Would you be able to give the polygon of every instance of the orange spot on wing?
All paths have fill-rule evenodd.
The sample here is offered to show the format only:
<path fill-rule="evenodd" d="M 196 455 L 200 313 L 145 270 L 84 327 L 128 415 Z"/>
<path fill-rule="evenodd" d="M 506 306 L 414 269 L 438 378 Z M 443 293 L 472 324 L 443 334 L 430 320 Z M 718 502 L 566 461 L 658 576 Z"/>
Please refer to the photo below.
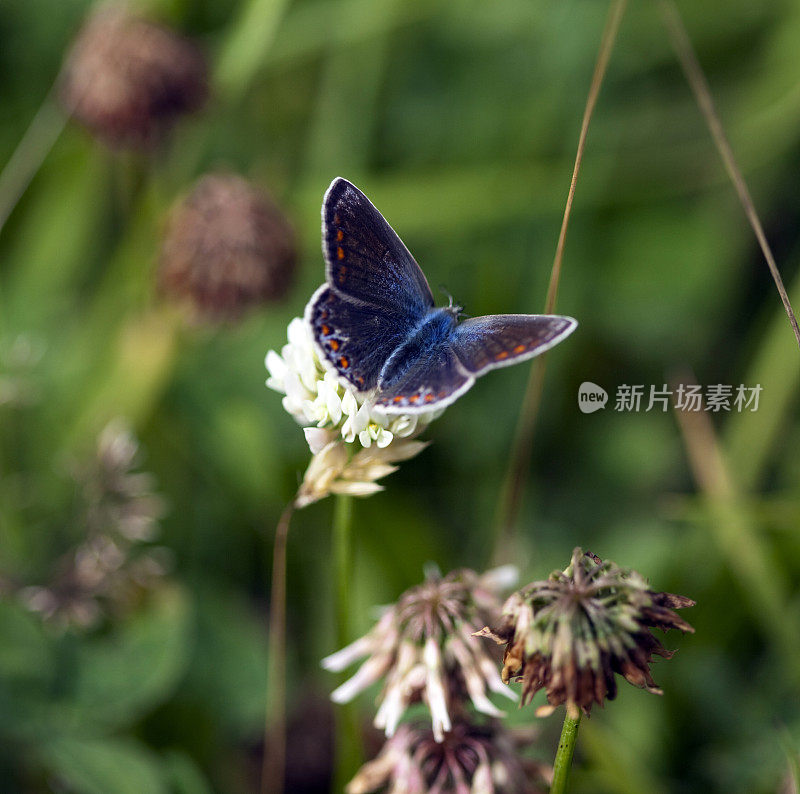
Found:
<path fill-rule="evenodd" d="M 507 351 L 502 351 L 495 356 L 496 360 L 503 360 L 507 358 L 509 354 Z"/>
<path fill-rule="evenodd" d="M 361 385 L 363 386 L 365 382 L 365 379 L 362 377 L 360 376 L 356 379 L 360 386 Z"/>
<path fill-rule="evenodd" d="M 514 353 L 517 354 L 524 352 L 526 350 L 526 346 L 522 344 L 518 344 L 513 350 Z"/>
<path fill-rule="evenodd" d="M 336 248 L 336 253 L 338 260 L 342 260 L 345 258 L 345 254 L 344 249 L 340 246 Z"/>
<path fill-rule="evenodd" d="M 339 243 L 343 240 L 344 234 L 343 232 L 340 228 L 336 233 L 336 239 Z"/>
<path fill-rule="evenodd" d="M 416 403 L 419 399 L 420 395 L 414 395 L 409 398 L 409 402 L 413 404 L 414 403 Z"/>
<path fill-rule="evenodd" d="M 334 352 L 338 350 L 340 346 L 339 342 L 334 339 L 330 341 L 330 346 L 331 348 Z"/>
<path fill-rule="evenodd" d="M 434 399 L 434 395 L 431 393 L 429 393 L 425 395 L 425 402 L 432 402 Z"/>
<path fill-rule="evenodd" d="M 396 404 L 402 402 L 403 398 L 403 397 L 398 395 L 393 398 L 393 402 Z"/>
<path fill-rule="evenodd" d="M 340 356 L 339 362 L 340 366 L 344 369 L 348 369 L 350 365 L 349 361 L 346 357 L 342 356 L 341 358 Z"/>
<path fill-rule="evenodd" d="M 326 336 L 330 335 L 330 327 L 327 325 L 322 324 L 324 325 L 321 326 L 321 331 L 324 336 Z"/>
<path fill-rule="evenodd" d="M 339 213 L 334 213 L 333 219 L 333 223 L 336 225 L 340 225 L 340 218 L 338 214 Z"/>

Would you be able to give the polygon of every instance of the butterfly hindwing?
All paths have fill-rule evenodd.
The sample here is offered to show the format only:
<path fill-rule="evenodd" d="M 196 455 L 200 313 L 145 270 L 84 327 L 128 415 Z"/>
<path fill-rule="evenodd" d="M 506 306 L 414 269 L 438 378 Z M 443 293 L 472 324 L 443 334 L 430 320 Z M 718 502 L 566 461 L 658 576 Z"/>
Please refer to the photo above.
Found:
<path fill-rule="evenodd" d="M 475 379 L 463 366 L 456 355 L 449 340 L 445 339 L 425 347 L 414 356 L 402 370 L 397 369 L 391 379 L 379 381 L 377 404 L 389 412 L 408 413 L 446 406 L 471 387 Z"/>
<path fill-rule="evenodd" d="M 494 368 L 505 366 L 539 355 L 562 340 L 572 332 L 577 324 L 572 318 L 554 315 L 490 315 L 481 317 L 469 318 L 455 328 L 452 339 L 454 352 L 468 372 L 477 377 Z"/>
<path fill-rule="evenodd" d="M 327 281 L 331 288 L 342 297 L 388 310 L 403 317 L 406 324 L 412 324 L 420 320 L 434 304 L 430 289 L 423 273 L 401 240 L 381 214 L 360 190 L 343 178 L 337 178 L 331 184 L 323 201 L 322 218 L 323 251 L 327 266 Z"/>
<path fill-rule="evenodd" d="M 306 316 L 319 352 L 337 371 L 346 380 L 359 391 L 368 391 L 375 387 L 382 367 L 391 354 L 405 338 L 405 326 L 402 317 L 391 312 L 343 298 L 327 285 L 323 285 L 312 298 L 306 310 Z"/>

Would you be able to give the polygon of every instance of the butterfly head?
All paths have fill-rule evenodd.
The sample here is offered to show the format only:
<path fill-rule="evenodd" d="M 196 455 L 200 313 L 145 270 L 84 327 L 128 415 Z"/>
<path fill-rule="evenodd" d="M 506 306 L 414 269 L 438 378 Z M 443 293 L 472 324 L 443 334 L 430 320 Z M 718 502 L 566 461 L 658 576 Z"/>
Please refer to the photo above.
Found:
<path fill-rule="evenodd" d="M 448 298 L 448 305 L 443 309 L 457 321 L 464 315 L 463 307 L 457 304 L 455 304 L 453 296 L 443 288 L 441 288 Z"/>

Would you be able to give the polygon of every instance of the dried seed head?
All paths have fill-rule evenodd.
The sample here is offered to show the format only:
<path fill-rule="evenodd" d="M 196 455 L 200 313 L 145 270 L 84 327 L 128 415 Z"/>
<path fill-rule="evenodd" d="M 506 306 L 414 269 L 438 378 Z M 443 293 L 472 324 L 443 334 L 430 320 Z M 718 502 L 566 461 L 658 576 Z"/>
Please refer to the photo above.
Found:
<path fill-rule="evenodd" d="M 143 592 L 157 586 L 172 565 L 167 549 L 144 544 L 156 535 L 158 521 L 164 510 L 163 500 L 155 493 L 152 475 L 137 470 L 138 442 L 123 422 L 117 420 L 110 423 L 100 434 L 95 458 L 75 474 L 84 502 L 82 525 L 86 535 L 81 542 L 57 561 L 53 575 L 47 584 L 13 588 L 25 606 L 60 628 L 91 629 L 110 613 L 124 611 L 137 602 Z"/>
<path fill-rule="evenodd" d="M 576 547 L 569 566 L 562 572 L 556 571 L 545 581 L 534 582 L 511 596 L 504 606 L 500 627 L 493 631 L 486 629 L 480 633 L 506 645 L 502 678 L 505 683 L 512 679 L 522 682 L 522 704 L 529 703 L 537 691 L 545 688 L 550 706 L 538 710 L 541 715 L 564 703 L 574 713 L 580 706 L 587 714 L 594 703 L 600 704 L 616 695 L 615 674 L 622 674 L 631 684 L 661 695 L 649 671 L 653 655 L 670 658 L 674 652 L 666 650 L 649 629 L 656 628 L 693 632 L 693 628 L 672 610 L 695 605 L 690 598 L 651 591 L 644 578 L 635 571 L 622 569 Z"/>
<path fill-rule="evenodd" d="M 234 319 L 250 307 L 283 297 L 292 281 L 296 259 L 294 236 L 289 222 L 269 197 L 241 177 L 220 172 L 202 177 L 189 195 L 176 206 L 170 217 L 162 249 L 160 272 L 160 284 L 164 291 L 189 303 L 197 313 L 208 319 Z"/>
<path fill-rule="evenodd" d="M 380 679 L 386 679 L 374 724 L 389 736 L 393 735 L 403 714 L 410 704 L 424 699 L 431 712 L 434 738 L 441 742 L 468 699 L 477 710 L 492 716 L 502 716 L 502 712 L 488 699 L 487 690 L 503 693 L 513 699 L 513 695 L 502 685 L 494 661 L 471 635 L 492 615 L 499 615 L 499 593 L 517 573 L 514 569 L 502 568 L 480 575 L 467 569 L 452 572 L 443 578 L 438 573 L 430 575 L 424 583 L 405 592 L 395 604 L 385 609 L 378 623 L 369 633 L 345 648 L 323 660 L 323 666 L 332 671 L 342 670 L 360 658 L 367 657 L 356 674 L 333 692 L 332 699 L 337 702 L 346 702 Z"/>
<path fill-rule="evenodd" d="M 520 745 L 529 743 L 494 721 L 484 726 L 458 721 L 442 742 L 438 741 L 430 728 L 422 724 L 403 724 L 385 744 L 378 756 L 364 765 L 346 788 L 347 794 L 366 794 L 370 792 L 411 792 L 423 794 L 534 794 L 547 791 L 550 770 L 539 764 L 521 759 L 517 751 Z"/>
<path fill-rule="evenodd" d="M 68 113 L 112 147 L 146 149 L 156 144 L 180 116 L 200 108 L 208 95 L 208 78 L 205 60 L 194 45 L 169 30 L 131 15 L 124 4 L 103 5 L 89 17 L 79 33 L 65 62 L 60 93 L 61 101 Z"/>

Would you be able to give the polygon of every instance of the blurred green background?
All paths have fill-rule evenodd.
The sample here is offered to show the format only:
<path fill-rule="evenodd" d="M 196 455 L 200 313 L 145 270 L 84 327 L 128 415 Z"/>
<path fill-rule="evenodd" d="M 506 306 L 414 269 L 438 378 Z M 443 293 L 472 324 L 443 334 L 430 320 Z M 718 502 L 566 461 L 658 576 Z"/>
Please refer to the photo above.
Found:
<path fill-rule="evenodd" d="M 323 278 L 318 209 L 329 180 L 342 174 L 362 188 L 399 232 L 435 286 L 442 283 L 471 314 L 542 310 L 585 99 L 608 5 L 597 0 L 464 2 L 433 0 L 152 0 L 147 13 L 200 42 L 212 66 L 211 100 L 203 111 L 182 121 L 159 152 L 149 156 L 113 153 L 75 124 L 66 125 L 0 234 L 0 578 L 0 791 L 90 794 L 252 792 L 257 784 L 263 719 L 272 530 L 309 459 L 303 434 L 265 386 L 264 354 L 285 344 L 285 328 Z M 752 235 L 651 3 L 631 2 L 627 11 L 592 125 L 567 245 L 558 309 L 579 319 L 579 330 L 551 355 L 521 517 L 523 583 L 565 566 L 575 544 L 644 573 L 656 589 L 690 595 L 699 605 L 684 613 L 698 633 L 665 641 L 680 652 L 653 668 L 663 699 L 629 687 L 582 726 L 572 788 L 577 792 L 795 792 L 800 732 L 800 535 L 798 357 L 791 331 Z M 430 447 L 386 481 L 387 491 L 355 504 L 354 633 L 371 626 L 373 605 L 387 603 L 421 579 L 424 562 L 483 569 L 490 563 L 493 521 L 527 375 L 524 365 L 488 376 L 427 430 Z M 800 5 L 794 0 L 706 0 L 680 5 L 794 302 L 800 305 Z M 285 300 L 228 325 L 181 325 L 155 291 L 154 276 L 166 211 L 199 175 L 223 165 L 268 188 L 295 226 L 301 252 L 296 284 Z M 91 465 L 100 431 L 116 416 L 125 419 L 142 444 L 136 470 L 149 472 L 163 502 L 157 534 L 130 552 L 169 555 L 166 571 L 91 628 L 61 628 L 30 609 L 30 588 L 50 582 L 61 560 L 85 540 L 86 494 L 73 473 Z M 325 698 L 336 683 L 317 661 L 335 648 L 330 552 L 331 500 L 297 513 L 289 541 L 289 792 L 326 792 L 333 716 Z M 55 82 L 64 54 L 90 6 L 82 0 L 4 0 L 0 7 L 0 163 L 6 163 Z M 759 411 L 712 415 L 730 487 L 710 489 L 698 485 L 674 414 L 612 410 L 619 384 L 662 385 L 689 372 L 701 384 L 762 385 Z M 578 410 L 577 390 L 591 380 L 611 393 L 607 409 L 587 416 Z M 560 724 L 547 719 L 537 755 L 550 761 Z M 531 708 L 512 714 L 512 723 L 535 720 Z M 373 707 L 366 695 L 358 702 L 366 723 Z"/>

